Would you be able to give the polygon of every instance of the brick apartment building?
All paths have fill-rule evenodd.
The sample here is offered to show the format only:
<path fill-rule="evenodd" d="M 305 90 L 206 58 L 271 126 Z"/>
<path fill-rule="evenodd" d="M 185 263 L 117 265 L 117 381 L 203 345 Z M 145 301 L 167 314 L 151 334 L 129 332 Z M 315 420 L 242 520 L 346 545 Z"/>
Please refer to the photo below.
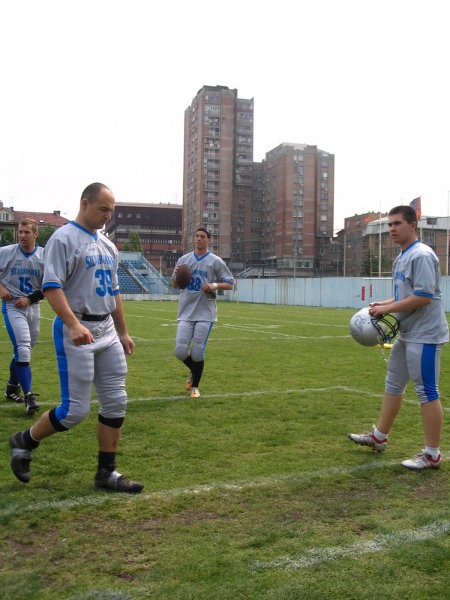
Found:
<path fill-rule="evenodd" d="M 129 242 L 129 234 L 132 230 L 139 235 L 145 258 L 159 271 L 164 275 L 170 276 L 177 260 L 182 254 L 182 206 L 174 204 L 162 204 L 117 202 L 115 206 L 113 216 L 106 225 L 105 230 L 106 234 L 119 250 L 123 250 L 125 245 Z"/>
<path fill-rule="evenodd" d="M 183 246 L 186 251 L 190 248 L 195 229 L 200 226 L 206 226 L 212 234 L 210 249 L 221 256 L 234 269 L 243 263 L 243 256 L 251 256 L 251 240 L 249 236 L 252 210 L 253 168 L 253 99 L 239 99 L 236 90 L 223 86 L 203 86 L 185 111 L 184 131 L 183 212 Z"/>
<path fill-rule="evenodd" d="M 211 250 L 219 254 L 235 273 L 252 266 L 277 269 L 279 275 L 288 275 L 296 271 L 301 275 L 317 273 L 324 265 L 327 241 L 333 234 L 334 184 L 334 156 L 316 147 L 303 144 L 282 144 L 269 152 L 261 163 L 253 162 L 254 99 L 239 99 L 237 90 L 222 86 L 203 86 L 185 111 L 184 140 L 183 210 L 183 246 L 186 251 L 197 226 L 206 226 L 212 233 Z"/>
<path fill-rule="evenodd" d="M 399 252 L 398 246 L 393 243 L 389 233 L 387 213 L 382 214 L 380 219 L 380 213 L 371 212 L 346 218 L 344 227 L 332 241 L 331 248 L 335 250 L 333 257 L 336 271 L 338 275 L 371 277 L 390 276 L 393 261 Z M 441 273 L 445 276 L 448 265 L 448 235 L 449 217 L 432 217 L 422 216 L 419 221 L 417 233 L 419 238 L 434 250 L 440 260 Z"/>
<path fill-rule="evenodd" d="M 333 235 L 334 193 L 334 155 L 311 145 L 283 143 L 266 154 L 263 169 L 262 250 L 262 257 L 267 267 L 277 269 L 278 275 L 282 276 L 323 274 L 326 270 L 326 257 L 329 240 Z"/>

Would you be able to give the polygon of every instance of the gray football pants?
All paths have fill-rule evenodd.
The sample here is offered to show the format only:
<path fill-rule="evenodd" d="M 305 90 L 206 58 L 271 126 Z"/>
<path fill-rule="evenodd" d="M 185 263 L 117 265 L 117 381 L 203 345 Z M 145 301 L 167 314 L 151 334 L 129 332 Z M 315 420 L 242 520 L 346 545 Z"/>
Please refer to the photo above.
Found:
<path fill-rule="evenodd" d="M 190 353 L 193 361 L 198 362 L 204 360 L 204 356 L 206 344 L 214 323 L 207 321 L 179 321 L 176 338 L 175 355 L 179 360 L 184 361 Z"/>
<path fill-rule="evenodd" d="M 127 367 L 124 350 L 117 335 L 112 317 L 100 322 L 81 322 L 93 333 L 94 343 L 76 346 L 70 338 L 69 331 L 60 318 L 56 317 L 53 327 L 53 335 L 57 356 L 61 390 L 61 404 L 55 409 L 55 415 L 59 422 L 66 428 L 72 428 L 89 415 L 92 384 L 94 384 L 97 393 L 100 406 L 99 413 L 106 418 L 120 418 L 125 416 L 127 397 L 125 387 L 125 380 Z"/>

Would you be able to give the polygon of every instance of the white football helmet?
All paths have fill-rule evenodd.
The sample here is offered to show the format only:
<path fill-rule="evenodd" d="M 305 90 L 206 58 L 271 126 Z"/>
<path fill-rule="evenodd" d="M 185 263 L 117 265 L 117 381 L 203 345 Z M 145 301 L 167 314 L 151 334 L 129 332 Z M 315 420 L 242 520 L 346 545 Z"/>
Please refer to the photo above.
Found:
<path fill-rule="evenodd" d="M 388 314 L 381 317 L 373 317 L 369 314 L 369 310 L 366 306 L 354 314 L 350 321 L 350 333 L 355 340 L 362 345 L 367 346 L 373 346 L 380 345 L 391 342 L 397 334 L 399 330 L 399 323 L 394 315 Z"/>

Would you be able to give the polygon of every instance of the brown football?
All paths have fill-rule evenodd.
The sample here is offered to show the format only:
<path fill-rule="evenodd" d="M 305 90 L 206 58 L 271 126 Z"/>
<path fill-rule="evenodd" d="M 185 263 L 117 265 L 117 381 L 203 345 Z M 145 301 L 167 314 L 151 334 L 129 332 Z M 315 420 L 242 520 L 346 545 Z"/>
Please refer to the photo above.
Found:
<path fill-rule="evenodd" d="M 177 285 L 179 289 L 185 289 L 188 285 L 190 281 L 192 274 L 190 269 L 187 264 L 182 264 L 177 267 L 176 273 L 176 277 L 175 275 Z"/>

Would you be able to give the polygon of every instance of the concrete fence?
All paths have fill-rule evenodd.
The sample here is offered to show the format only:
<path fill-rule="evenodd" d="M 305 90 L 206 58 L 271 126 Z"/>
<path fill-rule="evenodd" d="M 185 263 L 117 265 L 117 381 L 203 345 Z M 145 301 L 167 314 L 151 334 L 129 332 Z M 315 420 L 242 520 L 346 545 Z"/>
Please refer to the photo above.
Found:
<path fill-rule="evenodd" d="M 326 278 L 295 278 L 253 279 L 239 279 L 233 292 L 226 292 L 227 299 L 242 302 L 308 306 L 343 308 L 360 308 L 367 305 L 371 301 L 386 299 L 392 297 L 392 278 L 374 278 L 370 279 L 354 277 L 328 277 Z M 441 277 L 442 297 L 445 312 L 450 312 L 450 276 Z"/>
<path fill-rule="evenodd" d="M 253 303 L 324 307 L 335 308 L 360 308 L 368 305 L 370 301 L 381 300 L 392 297 L 392 278 L 384 278 L 328 277 L 326 278 L 284 278 L 238 279 L 234 290 L 225 292 L 223 296 L 218 296 L 218 300 L 246 302 Z M 172 294 L 124 294 L 123 300 L 148 301 L 178 301 L 178 295 Z M 450 276 L 441 277 L 442 299 L 445 312 L 450 312 Z"/>

